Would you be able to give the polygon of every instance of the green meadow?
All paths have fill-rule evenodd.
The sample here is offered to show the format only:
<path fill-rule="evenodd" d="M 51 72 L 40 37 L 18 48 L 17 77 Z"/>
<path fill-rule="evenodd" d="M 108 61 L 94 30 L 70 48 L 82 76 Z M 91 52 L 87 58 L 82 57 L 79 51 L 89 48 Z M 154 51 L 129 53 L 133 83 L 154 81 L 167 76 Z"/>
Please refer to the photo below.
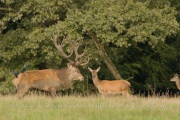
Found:
<path fill-rule="evenodd" d="M 15 96 L 0 96 L 0 120 L 171 120 L 180 120 L 180 97 L 167 98 L 169 97 L 136 97 L 136 96 L 128 98 L 124 98 L 120 96 L 113 97 L 91 96 L 84 97 L 76 96 L 59 96 L 52 100 L 50 97 L 41 96 L 27 95 L 22 100 L 18 100 Z"/>

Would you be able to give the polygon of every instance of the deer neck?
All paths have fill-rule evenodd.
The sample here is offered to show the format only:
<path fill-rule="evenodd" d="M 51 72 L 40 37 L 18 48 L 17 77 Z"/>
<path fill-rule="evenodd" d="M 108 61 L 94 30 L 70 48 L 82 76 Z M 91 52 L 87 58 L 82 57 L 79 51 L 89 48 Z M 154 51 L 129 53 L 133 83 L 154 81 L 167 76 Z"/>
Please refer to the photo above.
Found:
<path fill-rule="evenodd" d="M 97 87 L 99 86 L 100 82 L 99 77 L 98 79 L 98 75 L 94 75 L 96 76 L 93 76 L 93 79 L 92 77 L 94 85 Z"/>
<path fill-rule="evenodd" d="M 180 90 L 180 79 L 176 80 L 176 85 L 179 90 Z"/>

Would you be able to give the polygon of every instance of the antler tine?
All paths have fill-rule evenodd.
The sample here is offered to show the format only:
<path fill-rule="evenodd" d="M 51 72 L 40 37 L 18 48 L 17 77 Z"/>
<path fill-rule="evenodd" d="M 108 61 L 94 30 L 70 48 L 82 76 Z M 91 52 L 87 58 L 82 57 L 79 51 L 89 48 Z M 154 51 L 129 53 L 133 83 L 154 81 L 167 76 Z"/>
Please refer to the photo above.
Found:
<path fill-rule="evenodd" d="M 84 50 L 83 53 L 79 54 L 78 51 L 80 44 L 81 41 L 83 41 L 83 38 L 81 38 L 76 40 L 75 40 L 70 43 L 70 44 L 74 51 L 75 55 L 75 66 L 81 65 L 83 60 L 82 58 L 85 54 L 86 53 L 86 49 L 87 45 L 86 45 Z"/>
<path fill-rule="evenodd" d="M 58 36 L 57 35 L 53 35 L 53 37 L 51 38 L 55 46 L 61 54 L 62 56 L 63 57 L 67 59 L 70 63 L 75 63 L 73 61 L 69 59 L 72 55 L 73 53 L 73 49 L 72 51 L 68 56 L 64 51 L 62 47 L 66 37 L 64 37 L 61 43 L 62 44 L 58 44 L 57 42 Z"/>
<path fill-rule="evenodd" d="M 67 39 L 64 35 L 62 42 L 61 40 L 61 44 L 58 44 L 58 37 L 57 35 L 53 35 L 52 40 L 55 46 L 61 54 L 62 56 L 62 57 L 66 58 L 69 62 L 70 63 L 75 66 L 82 65 L 86 65 L 89 61 L 89 57 L 87 61 L 87 59 L 82 59 L 86 52 L 87 44 L 85 47 L 84 51 L 80 54 L 78 54 L 78 51 L 81 41 L 83 41 L 83 38 L 82 38 L 72 41 L 69 43 L 72 49 L 72 52 L 68 55 L 64 52 L 63 48 L 65 45 L 64 46 L 65 42 L 66 38 Z M 72 61 L 70 58 L 74 52 L 75 56 L 75 61 Z"/>
<path fill-rule="evenodd" d="M 87 45 L 86 45 L 84 50 L 82 54 L 79 55 L 79 57 L 85 56 L 83 55 L 86 53 L 87 49 Z"/>
<path fill-rule="evenodd" d="M 76 66 L 80 65 L 84 66 L 82 65 L 85 65 L 89 63 L 89 57 L 86 58 L 88 59 L 82 59 L 82 58 L 86 53 L 86 49 L 87 51 L 86 47 L 88 46 L 86 46 L 82 54 L 78 55 L 80 54 L 76 55 L 78 56 L 76 62 L 75 61 Z M 78 62 L 78 60 L 79 60 L 79 61 Z"/>
<path fill-rule="evenodd" d="M 84 63 L 83 64 L 81 60 L 81 62 L 80 66 L 81 64 L 83 66 L 89 63 L 89 57 L 87 58 L 88 60 Z"/>
<path fill-rule="evenodd" d="M 79 43 L 77 42 L 71 42 L 70 44 L 74 51 L 75 55 L 75 62 L 78 61 L 79 57 L 78 53 Z"/>
<path fill-rule="evenodd" d="M 86 45 L 84 50 L 83 53 L 79 54 L 78 55 L 78 59 L 80 59 L 80 65 L 82 62 L 82 57 L 85 55 L 86 51 L 86 47 L 87 47 Z"/>
<path fill-rule="evenodd" d="M 74 48 L 75 55 L 76 55 L 75 61 L 76 63 L 79 59 L 82 60 L 81 58 L 85 55 L 86 51 L 86 49 L 87 45 L 86 45 L 84 50 L 83 53 L 79 54 L 78 55 L 79 43 L 75 44 L 77 45 L 73 44 L 75 45 Z M 81 40 L 82 40 L 82 39 L 81 38 Z"/>

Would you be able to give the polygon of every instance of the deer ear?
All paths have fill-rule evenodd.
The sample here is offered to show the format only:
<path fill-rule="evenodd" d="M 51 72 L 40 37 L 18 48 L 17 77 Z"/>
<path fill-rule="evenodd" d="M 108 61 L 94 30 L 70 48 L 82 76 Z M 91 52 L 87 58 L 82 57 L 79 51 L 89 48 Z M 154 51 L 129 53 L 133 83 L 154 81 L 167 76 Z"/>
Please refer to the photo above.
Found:
<path fill-rule="evenodd" d="M 176 76 L 179 78 L 179 76 L 176 72 L 175 75 Z"/>
<path fill-rule="evenodd" d="M 88 69 L 91 73 L 92 71 L 92 70 L 89 66 Z"/>
<path fill-rule="evenodd" d="M 96 71 L 97 72 L 99 72 L 100 68 L 99 66 Z"/>

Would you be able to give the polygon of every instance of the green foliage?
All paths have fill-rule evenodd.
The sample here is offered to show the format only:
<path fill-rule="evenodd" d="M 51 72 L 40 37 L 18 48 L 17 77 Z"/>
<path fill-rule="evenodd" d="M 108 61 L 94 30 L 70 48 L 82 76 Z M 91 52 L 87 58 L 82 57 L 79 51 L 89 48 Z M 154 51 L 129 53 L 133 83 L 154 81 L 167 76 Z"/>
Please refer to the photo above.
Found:
<path fill-rule="evenodd" d="M 149 7 L 149 3 L 147 2 L 144 3 L 140 2 L 133 2 L 133 0 L 128 1 L 124 0 L 120 1 L 118 0 L 114 0 L 110 2 L 108 0 L 96 1 L 95 0 L 86 6 L 87 10 L 75 12 L 71 11 L 72 14 L 67 19 L 72 21 L 73 20 L 78 18 L 79 22 L 73 22 L 73 24 L 77 24 L 75 23 L 81 24 L 78 26 L 83 26 L 82 31 L 86 32 L 90 30 L 93 31 L 102 42 L 103 43 L 112 43 L 118 46 L 129 46 L 133 44 L 135 42 L 143 42 L 147 41 L 151 45 L 155 45 L 160 41 L 164 41 L 166 36 L 168 36 L 174 33 L 175 33 L 178 28 L 178 24 L 175 19 L 175 14 L 176 14 L 175 10 L 169 7 L 168 5 L 161 9 L 153 9 Z"/>

